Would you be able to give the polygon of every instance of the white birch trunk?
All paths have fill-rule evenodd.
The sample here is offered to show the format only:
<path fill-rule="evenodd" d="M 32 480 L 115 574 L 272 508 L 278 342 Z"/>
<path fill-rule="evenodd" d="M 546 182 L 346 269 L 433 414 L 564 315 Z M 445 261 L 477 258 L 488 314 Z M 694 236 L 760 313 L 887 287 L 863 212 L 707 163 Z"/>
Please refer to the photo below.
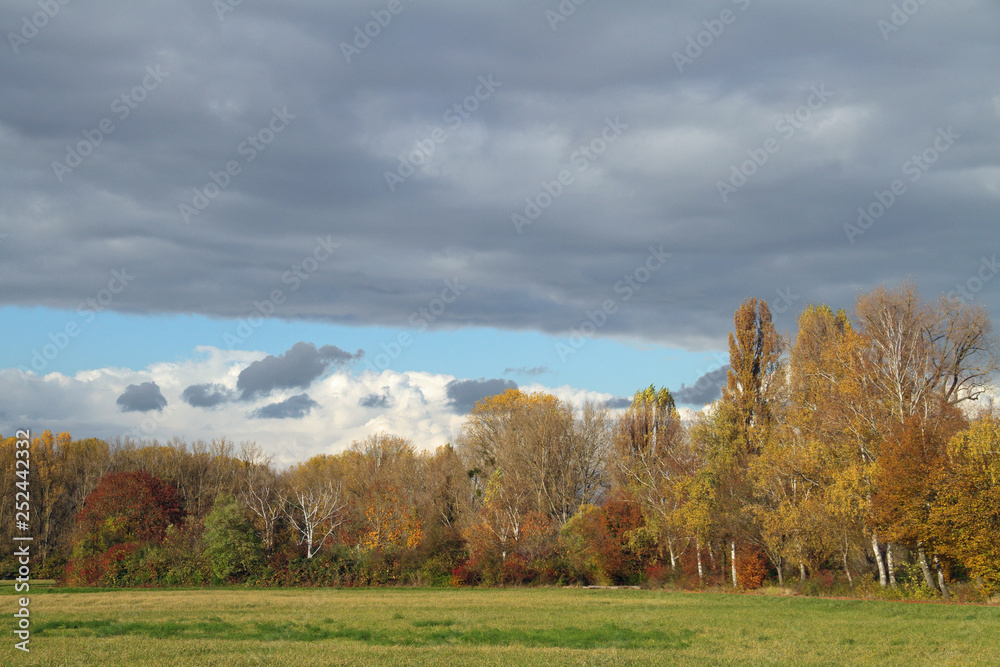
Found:
<path fill-rule="evenodd" d="M 876 533 L 873 531 L 871 535 L 872 547 L 878 567 L 880 587 L 885 588 L 887 585 L 887 578 L 885 565 Z"/>
<path fill-rule="evenodd" d="M 934 582 L 933 577 L 927 562 L 926 554 L 924 549 L 923 542 L 918 542 L 918 559 L 925 581 L 926 586 L 932 589 L 936 589 L 937 587 Z"/>
<path fill-rule="evenodd" d="M 803 582 L 807 579 L 807 572 L 805 562 L 804 564 L 803 552 L 800 541 L 796 537 L 796 546 L 799 556 L 800 581 Z"/>
<path fill-rule="evenodd" d="M 736 548 L 735 541 L 731 541 L 731 568 L 732 584 L 734 588 L 738 586 L 738 582 L 736 566 Z"/>
<path fill-rule="evenodd" d="M 846 575 L 850 585 L 853 587 L 854 583 L 852 575 L 850 570 L 848 558 L 848 549 L 846 543 L 842 543 L 842 558 L 844 569 Z"/>

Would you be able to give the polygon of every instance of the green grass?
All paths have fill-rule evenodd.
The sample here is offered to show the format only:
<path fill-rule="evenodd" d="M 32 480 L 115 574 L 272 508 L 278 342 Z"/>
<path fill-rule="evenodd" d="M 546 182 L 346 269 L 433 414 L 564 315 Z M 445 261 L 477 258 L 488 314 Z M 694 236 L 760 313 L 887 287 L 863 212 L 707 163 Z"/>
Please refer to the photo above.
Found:
<path fill-rule="evenodd" d="M 1000 664 L 1000 607 L 835 600 L 792 597 L 569 589 L 447 590 L 407 589 L 269 589 L 134 590 L 94 593 L 50 589 L 32 596 L 32 650 L 29 656 L 14 650 L 12 638 L 0 651 L 1 664 L 288 665 L 371 664 L 793 664 Z M 1 596 L 12 612 L 14 596 Z"/>

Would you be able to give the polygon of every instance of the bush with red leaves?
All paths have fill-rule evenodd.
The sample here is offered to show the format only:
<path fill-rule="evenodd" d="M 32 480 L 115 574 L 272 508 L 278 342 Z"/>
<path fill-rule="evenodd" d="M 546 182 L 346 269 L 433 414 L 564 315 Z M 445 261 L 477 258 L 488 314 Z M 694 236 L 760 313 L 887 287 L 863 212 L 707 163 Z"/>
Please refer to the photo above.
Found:
<path fill-rule="evenodd" d="M 84 501 L 84 506 L 78 514 L 73 544 L 73 553 L 66 570 L 66 580 L 80 584 L 94 584 L 110 578 L 116 582 L 123 576 L 124 562 L 136 556 L 140 546 L 161 543 L 168 526 L 180 524 L 184 515 L 181 500 L 174 486 L 143 471 L 106 474 Z"/>

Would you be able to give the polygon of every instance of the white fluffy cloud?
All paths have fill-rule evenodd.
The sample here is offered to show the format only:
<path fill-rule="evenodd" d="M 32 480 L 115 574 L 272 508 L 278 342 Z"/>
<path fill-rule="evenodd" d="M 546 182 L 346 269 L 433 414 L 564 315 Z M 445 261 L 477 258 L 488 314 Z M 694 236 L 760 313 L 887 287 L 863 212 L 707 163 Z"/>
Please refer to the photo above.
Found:
<path fill-rule="evenodd" d="M 41 376 L 12 369 L 0 371 L 0 393 L 9 397 L 0 416 L 0 432 L 7 433 L 19 429 L 68 431 L 75 437 L 129 438 L 167 440 L 176 437 L 189 441 L 225 437 L 236 442 L 255 441 L 285 466 L 316 454 L 340 452 L 356 440 L 381 430 L 410 438 L 421 449 L 431 449 L 451 441 L 458 433 L 466 417 L 457 413 L 448 386 L 458 379 L 451 375 L 385 370 L 379 373 L 341 368 L 307 386 L 280 390 L 250 401 L 223 401 L 208 407 L 195 407 L 183 398 L 185 390 L 196 385 L 212 385 L 213 391 L 235 395 L 242 370 L 268 356 L 263 352 L 230 351 L 212 347 L 197 347 L 194 357 L 177 363 L 158 363 L 141 370 L 106 368 L 82 371 L 72 376 L 54 373 Z M 146 412 L 122 412 L 116 402 L 129 386 L 155 383 L 167 403 L 163 409 Z M 522 388 L 526 391 L 545 391 L 578 405 L 587 400 L 604 403 L 615 396 L 566 386 L 551 388 L 535 383 Z M 310 405 L 310 410 L 265 409 L 282 403 L 287 406 Z M 371 396 L 385 397 L 385 401 L 371 401 Z M 283 415 L 287 418 L 271 418 L 267 415 Z"/>

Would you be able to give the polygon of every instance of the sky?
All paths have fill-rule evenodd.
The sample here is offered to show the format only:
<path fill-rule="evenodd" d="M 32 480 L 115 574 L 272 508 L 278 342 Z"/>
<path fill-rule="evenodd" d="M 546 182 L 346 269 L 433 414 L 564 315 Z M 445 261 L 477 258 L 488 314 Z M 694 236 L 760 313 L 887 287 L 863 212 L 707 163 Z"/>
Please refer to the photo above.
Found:
<path fill-rule="evenodd" d="M 996 226 L 1000 195 L 1000 5 L 992 1 L 848 0 L 836 3 L 748 0 L 684 3 L 661 2 L 413 0 L 352 1 L 151 0 L 134 6 L 104 1 L 8 0 L 0 12 L 0 434 L 23 428 L 69 431 L 75 437 L 256 441 L 283 463 L 339 451 L 376 430 L 394 432 L 427 449 L 453 440 L 475 400 L 512 387 L 620 408 L 642 386 L 668 386 L 686 409 L 697 410 L 720 395 L 733 310 L 748 296 L 768 300 L 780 332 L 793 333 L 797 312 L 814 302 L 850 309 L 859 292 L 912 280 L 927 299 L 949 294 L 1000 313 Z"/>

